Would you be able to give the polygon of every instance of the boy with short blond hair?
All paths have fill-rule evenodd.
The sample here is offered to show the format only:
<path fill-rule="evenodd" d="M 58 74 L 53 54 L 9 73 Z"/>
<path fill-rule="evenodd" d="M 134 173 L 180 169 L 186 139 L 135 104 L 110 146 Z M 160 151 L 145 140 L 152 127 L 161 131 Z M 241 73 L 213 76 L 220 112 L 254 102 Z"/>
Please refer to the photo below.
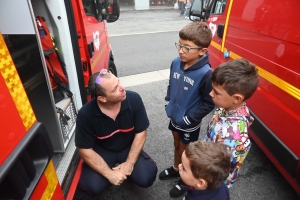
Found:
<path fill-rule="evenodd" d="M 182 180 L 186 185 L 181 187 L 187 190 L 187 194 L 184 199 L 187 200 L 230 200 L 229 191 L 224 182 L 227 177 L 229 173 L 230 165 L 230 154 L 225 146 L 217 143 L 213 143 L 205 141 L 196 141 L 198 142 L 193 142 L 188 145 L 182 155 L 182 164 L 179 165 L 179 170 L 180 176 Z"/>
<path fill-rule="evenodd" d="M 162 171 L 159 175 L 160 180 L 165 180 L 174 177 L 179 177 L 178 166 L 181 162 L 181 156 L 187 144 L 198 140 L 202 118 L 212 111 L 214 107 L 212 100 L 209 94 L 212 89 L 211 76 L 211 68 L 209 62 L 209 56 L 207 48 L 210 44 L 212 38 L 212 34 L 208 26 L 202 22 L 192 22 L 181 29 L 179 33 L 179 41 L 175 43 L 179 56 L 174 59 L 171 65 L 169 84 L 167 90 L 167 94 L 165 98 L 166 102 L 166 110 L 167 116 L 171 119 L 168 127 L 172 132 L 174 140 L 174 165 Z M 183 195 L 185 191 L 181 187 L 182 180 L 179 180 L 175 186 L 171 189 L 169 193 L 171 197 L 179 197 Z"/>
<path fill-rule="evenodd" d="M 248 133 L 248 129 L 254 119 L 250 115 L 249 110 L 244 101 L 250 98 L 257 89 L 259 81 L 257 70 L 254 65 L 245 59 L 237 59 L 222 64 L 213 71 L 211 79 L 212 81 L 213 89 L 210 94 L 215 105 L 218 107 L 215 112 L 213 117 L 208 126 L 208 130 L 203 140 L 224 144 L 230 151 L 232 155 L 231 158 L 231 164 L 230 173 L 225 182 L 228 188 L 232 187 L 238 176 L 240 168 L 250 149 L 251 143 Z"/>

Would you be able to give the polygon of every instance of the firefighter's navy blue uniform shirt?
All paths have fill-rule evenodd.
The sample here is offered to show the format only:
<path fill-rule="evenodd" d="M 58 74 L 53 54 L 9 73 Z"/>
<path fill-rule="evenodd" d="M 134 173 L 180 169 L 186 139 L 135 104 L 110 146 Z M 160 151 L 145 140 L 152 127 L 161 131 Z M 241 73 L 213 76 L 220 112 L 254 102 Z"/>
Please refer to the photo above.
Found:
<path fill-rule="evenodd" d="M 115 121 L 103 113 L 101 111 L 97 103 L 96 97 L 89 102 L 84 105 L 80 110 L 78 114 L 76 124 L 75 143 L 77 148 L 86 148 L 84 149 L 92 148 L 96 144 L 110 151 L 117 152 L 121 151 L 127 147 L 131 146 L 136 133 L 139 133 L 145 130 L 149 127 L 149 122 L 144 105 L 141 98 L 139 94 L 131 91 L 126 91 L 126 99 L 121 102 L 121 108 L 119 113 L 117 116 Z"/>

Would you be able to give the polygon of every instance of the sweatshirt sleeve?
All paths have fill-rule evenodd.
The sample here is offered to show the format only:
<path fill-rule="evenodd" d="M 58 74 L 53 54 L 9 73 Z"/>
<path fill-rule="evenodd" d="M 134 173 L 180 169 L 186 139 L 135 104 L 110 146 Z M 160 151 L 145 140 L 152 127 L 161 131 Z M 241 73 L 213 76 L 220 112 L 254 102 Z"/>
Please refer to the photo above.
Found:
<path fill-rule="evenodd" d="M 186 116 L 190 122 L 192 122 L 201 121 L 202 119 L 203 118 L 213 110 L 215 106 L 210 95 L 209 94 L 212 90 L 211 74 L 212 72 L 210 69 L 203 77 L 200 83 L 199 92 L 202 98 L 202 104 L 193 112 L 188 115 L 190 116 Z"/>

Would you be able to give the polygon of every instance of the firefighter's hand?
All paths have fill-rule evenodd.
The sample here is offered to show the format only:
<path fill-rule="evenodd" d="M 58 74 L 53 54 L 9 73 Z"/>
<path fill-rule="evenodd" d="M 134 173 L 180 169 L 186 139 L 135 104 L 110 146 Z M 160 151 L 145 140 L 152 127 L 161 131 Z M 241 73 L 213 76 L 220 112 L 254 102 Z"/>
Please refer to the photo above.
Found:
<path fill-rule="evenodd" d="M 123 162 L 125 163 L 122 163 L 116 167 L 112 168 L 114 171 L 119 171 L 123 173 L 127 176 L 130 176 L 133 170 L 134 164 L 127 162 Z"/>
<path fill-rule="evenodd" d="M 125 174 L 120 171 L 113 171 L 112 174 L 109 175 L 111 176 L 107 177 L 107 178 L 111 184 L 118 186 L 122 184 L 127 177 Z"/>

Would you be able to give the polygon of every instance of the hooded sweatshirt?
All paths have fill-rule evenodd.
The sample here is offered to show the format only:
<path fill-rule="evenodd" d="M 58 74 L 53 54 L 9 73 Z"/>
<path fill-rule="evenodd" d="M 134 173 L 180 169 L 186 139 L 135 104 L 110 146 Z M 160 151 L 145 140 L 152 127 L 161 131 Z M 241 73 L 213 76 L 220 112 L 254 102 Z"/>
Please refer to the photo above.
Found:
<path fill-rule="evenodd" d="M 175 58 L 171 64 L 169 84 L 167 92 L 165 99 L 167 103 L 166 110 L 167 116 L 171 119 L 172 125 L 176 128 L 188 132 L 196 131 L 195 130 L 200 127 L 202 118 L 206 116 L 210 112 L 213 110 L 214 106 L 212 99 L 209 94 L 212 90 L 211 73 L 212 71 L 210 67 L 209 61 L 208 52 L 200 58 L 197 62 L 185 70 L 184 67 L 185 63 L 180 60 L 180 57 Z"/>
<path fill-rule="evenodd" d="M 228 178 L 224 181 L 228 188 L 232 187 L 236 180 L 243 162 L 247 155 L 249 151 L 251 146 L 251 142 L 248 133 L 248 129 L 254 120 L 250 115 L 249 110 L 244 102 L 242 106 L 235 110 L 226 111 L 222 108 L 217 108 L 209 124 L 207 133 L 204 138 L 204 140 L 213 142 L 217 142 L 226 145 L 231 153 L 231 163 L 230 172 Z"/>

